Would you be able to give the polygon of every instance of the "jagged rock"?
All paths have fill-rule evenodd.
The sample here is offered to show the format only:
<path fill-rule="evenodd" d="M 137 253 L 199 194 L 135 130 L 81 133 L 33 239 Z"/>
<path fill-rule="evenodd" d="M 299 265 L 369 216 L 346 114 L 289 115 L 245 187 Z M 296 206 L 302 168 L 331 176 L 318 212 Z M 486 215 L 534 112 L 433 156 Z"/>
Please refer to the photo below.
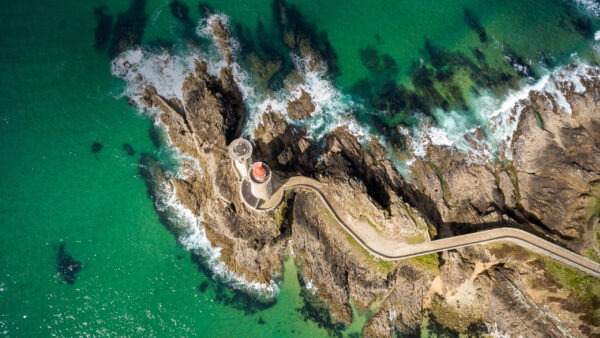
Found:
<path fill-rule="evenodd" d="M 408 332 L 418 327 L 426 310 L 439 322 L 458 331 L 481 330 L 483 323 L 497 323 L 500 330 L 510 334 L 562 336 L 576 332 L 597 332 L 582 324 L 578 310 L 561 312 L 562 307 L 570 304 L 567 296 L 545 274 L 537 259 L 512 248 L 513 257 L 495 247 L 467 248 L 432 256 L 434 266 L 425 266 L 418 261 L 386 262 L 375 259 L 343 230 L 313 192 L 300 191 L 288 198 L 282 218 L 249 210 L 240 200 L 238 179 L 225 150 L 230 141 L 239 136 L 245 112 L 241 94 L 233 79 L 231 67 L 223 67 L 218 78 L 207 74 L 205 63 L 199 62 L 183 86 L 183 102 L 161 98 L 152 87 L 145 88 L 142 102 L 161 111 L 157 118 L 165 125 L 172 145 L 198 162 L 200 171 L 188 162 L 185 177 L 168 177 L 142 155 L 140 171 L 147 180 L 150 192 L 166 185 L 196 216 L 203 216 L 201 225 L 212 245 L 222 248 L 221 258 L 230 270 L 250 281 L 268 282 L 281 273 L 281 255 L 289 240 L 302 264 L 303 277 L 317 287 L 317 294 L 330 308 L 333 322 L 349 323 L 352 318 L 350 298 L 361 312 L 373 304 L 380 304 L 364 329 L 365 336 L 391 336 L 394 330 Z M 463 156 L 447 148 L 428 148 L 428 160 L 417 159 L 412 167 L 416 185 L 410 184 L 397 172 L 384 147 L 374 138 L 360 141 L 344 127 L 330 132 L 321 151 L 321 160 L 315 163 L 314 145 L 303 131 L 287 123 L 284 117 L 268 110 L 254 132 L 255 158 L 266 161 L 281 177 L 299 175 L 314 177 L 326 186 L 333 205 L 342 205 L 340 218 L 373 222 L 382 235 L 404 241 L 407 235 L 435 233 L 436 227 L 445 236 L 501 225 L 526 226 L 558 234 L 567 242 L 571 238 L 582 238 L 594 227 L 584 226 L 589 220 L 585 213 L 599 186 L 600 151 L 600 120 L 596 101 L 600 96 L 600 83 L 586 83 L 587 91 L 581 95 L 563 87 L 573 110 L 573 115 L 564 114 L 547 96 L 530 96 L 531 105 L 523 110 L 512 143 L 513 162 L 497 164 L 472 164 Z M 275 2 L 286 42 L 303 53 L 310 53 L 309 38 L 292 29 L 285 15 L 289 9 L 280 2 Z M 229 31 L 218 20 L 210 26 L 227 56 Z M 291 103 L 291 110 L 307 110 L 306 104 Z M 542 294 L 531 286 L 541 281 L 545 288 Z M 540 129 L 536 113 L 544 123 Z"/>
<path fill-rule="evenodd" d="M 315 109 L 315 105 L 312 101 L 311 96 L 302 89 L 301 95 L 298 99 L 288 102 L 287 109 L 288 114 L 293 118 L 298 120 L 301 119 L 309 118 Z"/>
<path fill-rule="evenodd" d="M 292 174 L 309 176 L 314 166 L 314 155 L 312 142 L 307 137 L 306 133 L 298 128 L 291 125 L 286 122 L 284 117 L 271 111 L 266 111 L 262 117 L 262 121 L 257 127 L 255 131 L 255 140 L 257 157 L 268 163 L 276 170 L 287 172 L 288 176 Z"/>
<path fill-rule="evenodd" d="M 434 213 L 427 214 L 433 219 L 440 217 L 439 223 L 442 236 L 449 236 L 504 225 L 544 231 L 571 246 L 570 239 L 582 240 L 593 227 L 589 223 L 591 214 L 590 209 L 600 189 L 600 140 L 598 129 L 600 118 L 600 112 L 595 102 L 600 96 L 600 84 L 586 79 L 586 92 L 580 93 L 556 80 L 573 111 L 571 115 L 563 111 L 553 97 L 545 93 L 531 92 L 528 99 L 520 102 L 523 107 L 511 145 L 512 160 L 498 165 L 472 163 L 459 153 L 446 147 L 428 147 L 427 159 L 417 159 L 412 168 L 418 188 L 429 198 L 421 206 L 432 203 L 435 207 Z"/>

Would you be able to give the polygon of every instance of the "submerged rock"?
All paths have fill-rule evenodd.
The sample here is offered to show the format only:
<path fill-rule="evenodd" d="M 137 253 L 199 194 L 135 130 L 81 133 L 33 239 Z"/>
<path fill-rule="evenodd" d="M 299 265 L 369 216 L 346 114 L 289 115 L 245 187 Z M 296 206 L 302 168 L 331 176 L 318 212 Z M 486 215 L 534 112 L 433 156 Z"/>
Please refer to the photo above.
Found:
<path fill-rule="evenodd" d="M 94 142 L 91 147 L 91 148 L 92 153 L 97 153 L 101 151 L 103 147 L 103 145 L 102 144 L 98 142 Z"/>
<path fill-rule="evenodd" d="M 136 151 L 134 149 L 130 144 L 126 143 L 124 144 L 123 145 L 123 150 L 125 150 L 127 154 L 127 155 L 131 156 L 135 155 Z"/>
<path fill-rule="evenodd" d="M 62 243 L 59 248 L 56 257 L 56 267 L 57 271 L 60 275 L 64 282 L 68 284 L 74 284 L 77 274 L 82 268 L 82 264 L 66 252 L 65 245 L 66 244 Z"/>

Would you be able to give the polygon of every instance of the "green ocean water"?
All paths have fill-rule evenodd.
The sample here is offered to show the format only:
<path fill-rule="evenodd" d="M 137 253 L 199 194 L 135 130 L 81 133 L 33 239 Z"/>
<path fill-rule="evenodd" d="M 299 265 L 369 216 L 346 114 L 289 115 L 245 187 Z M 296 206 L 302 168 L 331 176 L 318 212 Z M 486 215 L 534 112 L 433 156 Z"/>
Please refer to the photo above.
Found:
<path fill-rule="evenodd" d="M 175 336 L 327 336 L 327 332 L 316 323 L 305 320 L 297 309 L 303 305 L 294 264 L 289 260 L 275 305 L 247 314 L 248 301 L 212 278 L 210 272 L 197 266 L 192 257 L 160 223 L 137 167 L 142 152 L 167 161 L 170 156 L 164 145 L 156 148 L 149 134 L 153 122 L 121 96 L 125 83 L 111 74 L 111 58 L 105 49 L 94 48 L 97 23 L 93 11 L 103 5 L 113 21 L 131 6 L 127 1 L 45 1 L 5 2 L 0 13 L 0 277 L 0 336 L 75 336 L 92 335 Z M 464 8 L 470 8 L 486 31 L 491 41 L 503 41 L 536 69 L 544 55 L 551 55 L 557 67 L 574 52 L 585 55 L 597 26 L 593 11 L 571 2 L 566 2 L 588 26 L 583 35 L 565 15 L 565 2 L 561 1 L 402 1 L 379 0 L 374 2 L 356 1 L 294 2 L 304 20 L 319 31 L 325 32 L 336 55 L 339 72 L 334 80 L 339 89 L 369 101 L 369 96 L 353 89 L 362 78 L 378 79 L 380 75 L 365 66 L 364 50 L 371 46 L 377 55 L 389 55 L 396 63 L 393 80 L 410 85 L 410 65 L 427 58 L 424 51 L 424 36 L 441 49 L 469 52 L 481 45 L 476 32 L 464 21 Z M 277 36 L 271 1 L 209 1 L 210 7 L 229 16 L 231 26 L 242 25 L 260 42 L 259 27 L 269 36 Z M 146 45 L 175 40 L 183 34 L 182 25 L 172 16 L 168 1 L 142 1 L 147 20 L 142 41 Z M 61 244 L 83 266 L 72 285 L 64 282 L 57 270 L 57 252 Z M 491 64 L 502 64 L 502 58 L 492 42 L 485 48 Z M 196 2 L 185 0 L 194 28 L 201 15 Z M 361 331 L 358 320 L 345 334 Z M 103 144 L 100 152 L 92 153 L 93 142 Z M 129 156 L 123 144 L 129 144 L 136 152 Z"/>

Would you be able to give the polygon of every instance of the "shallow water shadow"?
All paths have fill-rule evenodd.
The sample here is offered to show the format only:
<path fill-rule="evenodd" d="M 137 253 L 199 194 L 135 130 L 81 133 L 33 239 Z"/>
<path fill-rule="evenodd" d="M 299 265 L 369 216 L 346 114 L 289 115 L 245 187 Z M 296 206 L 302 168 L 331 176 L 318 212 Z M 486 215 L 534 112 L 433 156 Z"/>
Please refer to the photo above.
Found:
<path fill-rule="evenodd" d="M 324 328 L 327 332 L 329 336 L 342 337 L 342 333 L 346 329 L 345 325 L 341 322 L 334 323 L 331 317 L 330 311 L 326 304 L 315 294 L 314 294 L 307 288 L 300 271 L 297 272 L 297 277 L 301 287 L 300 295 L 302 299 L 302 307 L 295 309 L 298 311 L 305 321 L 311 321 L 317 324 L 318 328 Z"/>
<path fill-rule="evenodd" d="M 109 41 L 111 36 L 112 30 L 113 17 L 105 13 L 108 9 L 108 7 L 103 5 L 94 9 L 94 14 L 97 24 L 94 33 L 95 38 L 94 47 L 97 51 L 103 51 Z"/>
<path fill-rule="evenodd" d="M 72 256 L 67 253 L 65 248 L 65 244 L 61 243 L 59 247 L 58 251 L 56 255 L 56 267 L 57 271 L 60 275 L 64 282 L 70 285 L 74 284 L 77 274 L 77 273 L 81 271 L 82 267 L 81 263 Z"/>
<path fill-rule="evenodd" d="M 484 28 L 476 16 L 472 11 L 466 8 L 464 10 L 464 19 L 466 24 L 472 29 L 476 32 L 479 38 L 480 42 L 485 43 L 488 41 L 487 33 L 486 32 Z"/>
<path fill-rule="evenodd" d="M 123 144 L 123 149 L 127 154 L 127 155 L 131 156 L 135 155 L 136 151 L 134 149 L 130 144 L 126 143 Z"/>
<path fill-rule="evenodd" d="M 198 288 L 200 292 L 204 293 L 208 290 L 212 290 L 215 294 L 214 300 L 224 305 L 235 309 L 241 311 L 246 315 L 251 315 L 269 308 L 276 304 L 276 299 L 263 299 L 258 296 L 251 295 L 246 292 L 236 289 L 230 287 L 223 281 L 212 279 L 207 279 L 206 281 L 202 282 Z M 208 258 L 201 254 L 196 252 L 192 252 L 191 259 L 197 266 L 200 272 L 206 276 L 213 276 L 214 274 L 210 267 L 207 265 Z"/>
<path fill-rule="evenodd" d="M 328 38 L 327 32 L 323 30 L 319 31 L 314 24 L 309 24 L 299 10 L 297 6 L 289 4 L 282 0 L 274 0 L 272 5 L 274 17 L 281 31 L 283 41 L 290 49 L 294 49 L 298 51 L 302 54 L 311 53 L 308 49 L 313 49 L 312 53 L 316 53 L 327 63 L 329 73 L 335 76 L 339 74 L 338 57 Z"/>
<path fill-rule="evenodd" d="M 93 144 L 92 142 L 91 151 L 92 153 L 96 154 L 100 152 L 102 150 L 103 146 L 100 142 L 94 142 Z"/>
<path fill-rule="evenodd" d="M 116 21 L 112 38 L 109 48 L 109 54 L 111 58 L 137 45 L 141 45 L 142 38 L 147 22 L 148 16 L 145 12 L 146 0 L 132 0 L 128 9 L 124 12 L 119 14 Z"/>

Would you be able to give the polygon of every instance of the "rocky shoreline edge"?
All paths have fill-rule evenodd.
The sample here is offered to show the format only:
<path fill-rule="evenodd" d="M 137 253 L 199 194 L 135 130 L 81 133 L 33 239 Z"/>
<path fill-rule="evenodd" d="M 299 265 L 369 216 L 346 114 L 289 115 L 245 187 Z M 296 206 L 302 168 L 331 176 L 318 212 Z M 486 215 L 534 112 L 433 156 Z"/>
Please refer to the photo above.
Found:
<path fill-rule="evenodd" d="M 329 308 L 331 323 L 349 324 L 352 319 L 351 301 L 360 312 L 370 309 L 374 312 L 362 332 L 367 336 L 388 336 L 398 332 L 412 332 L 428 315 L 455 332 L 482 332 L 493 322 L 499 332 L 537 337 L 600 334 L 599 296 L 587 289 L 598 287 L 598 282 L 528 251 L 502 244 L 464 248 L 397 262 L 376 260 L 343 231 L 311 192 L 300 191 L 287 194 L 283 205 L 270 214 L 255 213 L 241 203 L 237 178 L 226 150 L 229 143 L 240 135 L 246 112 L 242 94 L 234 79 L 227 26 L 214 19 L 210 27 L 227 61 L 216 78 L 208 73 L 206 63 L 198 60 L 195 71 L 187 77 L 183 86 L 183 101 L 163 98 L 150 86 L 142 87 L 144 105 L 158 112 L 156 117 L 165 126 L 169 141 L 182 154 L 195 160 L 202 170 L 190 167 L 186 177 L 167 177 L 153 160 L 147 158 L 143 165 L 150 190 L 167 185 L 181 203 L 199 218 L 205 234 L 213 246 L 221 248 L 220 258 L 231 272 L 267 286 L 281 274 L 283 252 L 290 245 L 301 264 L 303 279 L 314 285 L 316 298 Z M 428 146 L 425 157 L 416 159 L 411 168 L 412 183 L 407 182 L 397 171 L 381 143 L 374 137 L 363 143 L 343 126 L 329 133 L 319 151 L 320 161 L 314 160 L 317 147 L 304 131 L 290 124 L 281 116 L 267 109 L 254 132 L 255 153 L 283 177 L 299 175 L 311 177 L 329 186 L 331 198 L 349 211 L 347 217 L 368 222 L 382 235 L 408 243 L 452 236 L 500 226 L 514 227 L 535 233 L 560 245 L 584 254 L 598 253 L 598 204 L 600 188 L 600 82 L 598 71 L 589 67 L 587 76 L 580 79 L 583 91 L 567 81 L 553 80 L 573 111 L 568 115 L 550 94 L 532 91 L 522 104 L 524 108 L 511 111 L 518 127 L 511 137 L 510 159 L 482 164 L 473 163 L 450 147 Z M 300 119 L 310 115 L 314 108 L 309 95 L 303 92 L 299 99 L 288 103 L 289 116 Z M 303 58 L 318 60 L 318 54 L 303 37 L 291 36 L 289 42 Z M 581 285 L 568 285 L 572 278 L 577 278 Z M 309 67 L 319 67 L 316 60 Z"/>

